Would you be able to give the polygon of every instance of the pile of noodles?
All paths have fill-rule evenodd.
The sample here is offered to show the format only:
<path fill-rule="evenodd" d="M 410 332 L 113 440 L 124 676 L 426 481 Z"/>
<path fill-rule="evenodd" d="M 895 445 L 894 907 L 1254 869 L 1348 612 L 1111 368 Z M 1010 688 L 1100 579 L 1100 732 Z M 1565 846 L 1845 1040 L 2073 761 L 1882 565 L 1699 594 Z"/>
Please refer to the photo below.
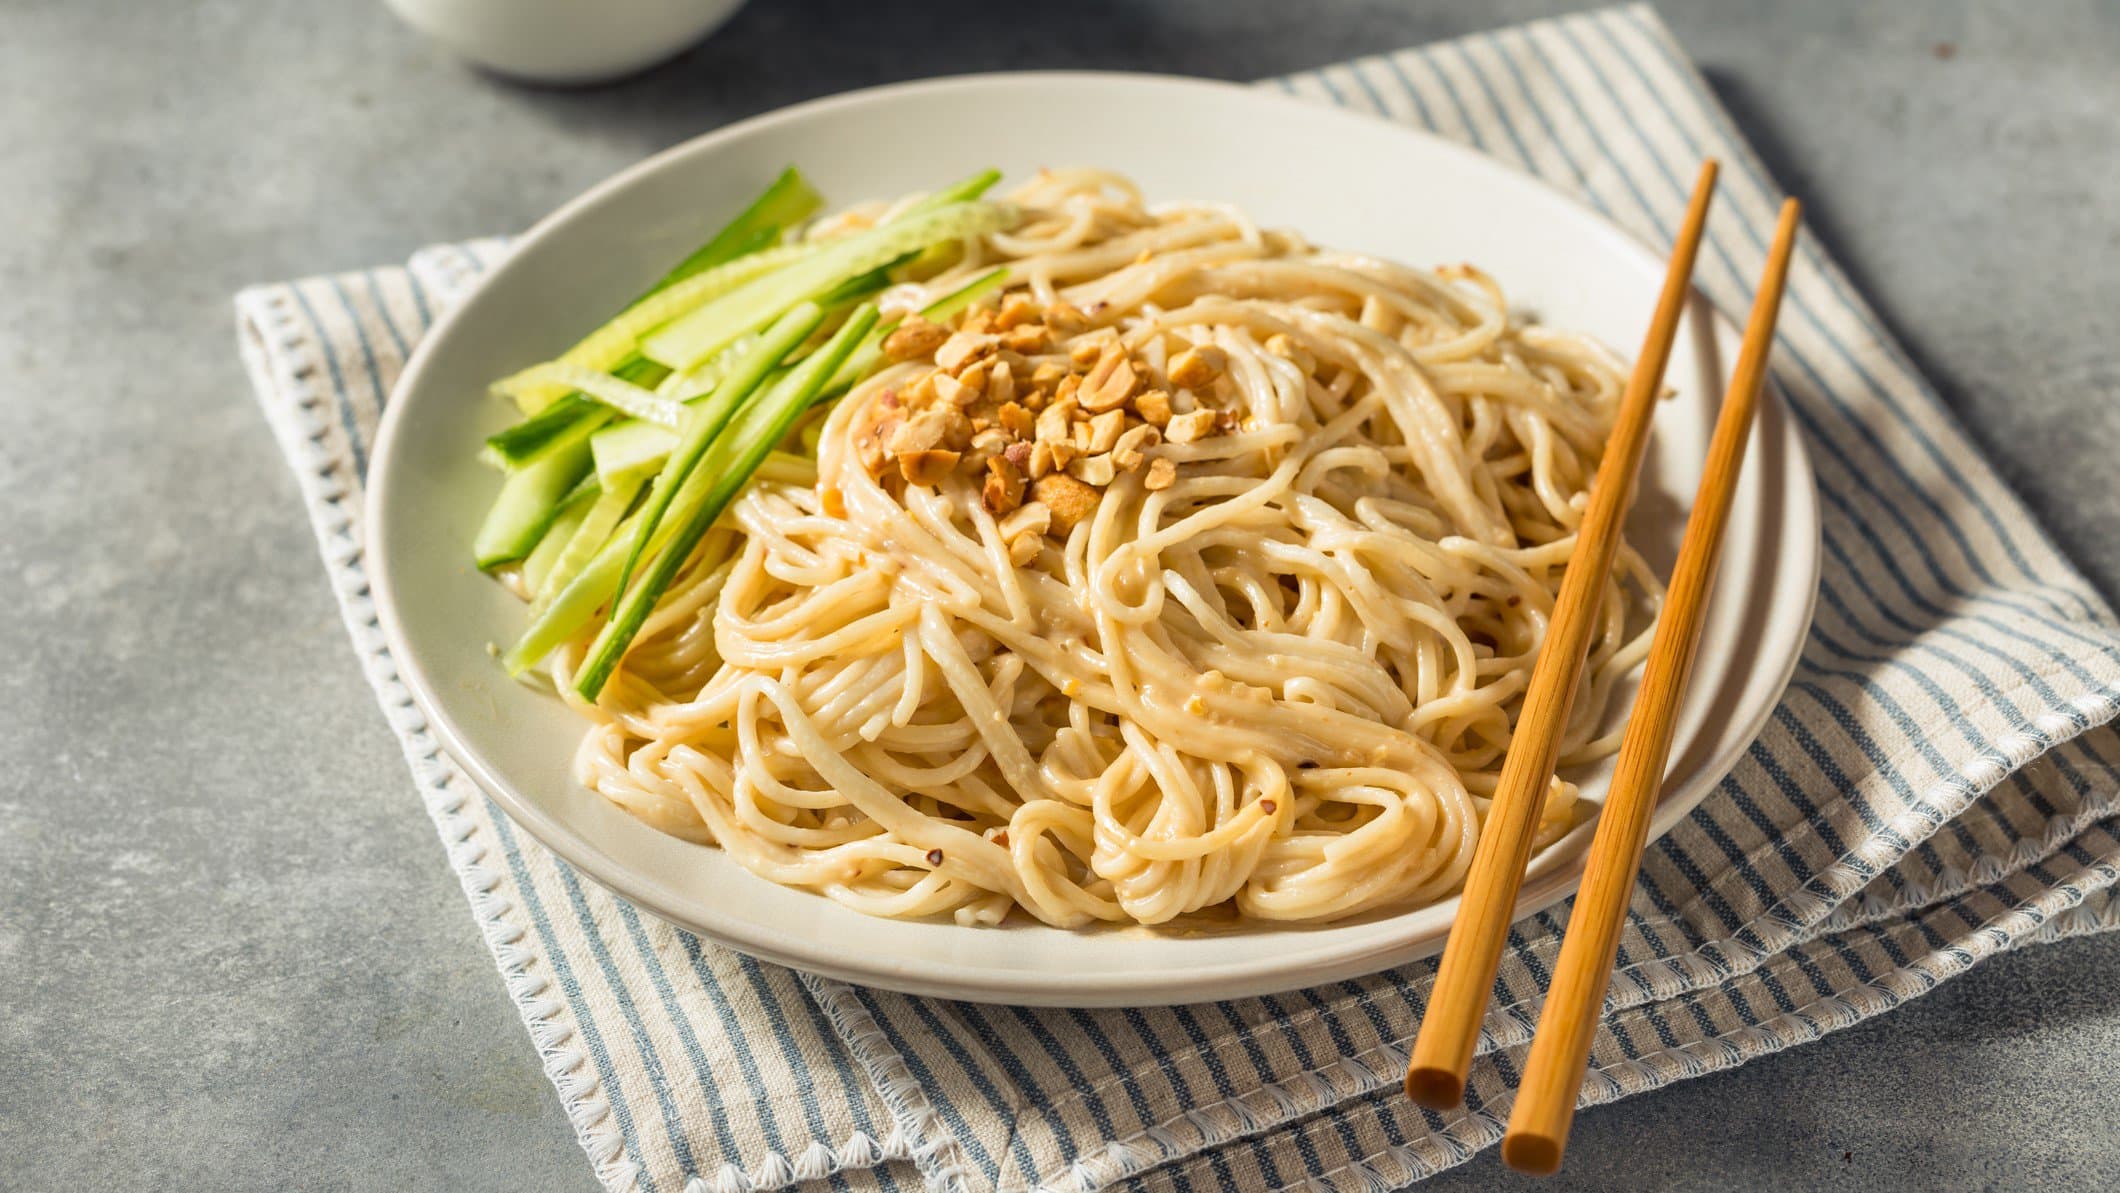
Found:
<path fill-rule="evenodd" d="M 908 309 L 1002 262 L 1014 288 L 1090 311 L 1154 371 L 1186 346 L 1210 344 L 1226 353 L 1235 421 L 1223 435 L 1156 449 L 1179 463 L 1177 483 L 1150 493 L 1137 473 L 1118 476 L 1091 517 L 1022 568 L 1013 564 L 969 474 L 894 495 L 865 470 L 850 441 L 866 407 L 917 366 L 901 364 L 866 381 L 808 430 L 818 446 L 816 483 L 759 480 L 704 543 L 597 704 L 577 761 L 581 780 L 652 826 L 721 848 L 752 873 L 879 915 L 997 923 L 1015 906 L 1050 924 L 1162 923 L 1203 910 L 1274 920 L 1318 920 L 1444 898 L 1462 881 L 1622 387 L 1621 363 L 1588 338 L 1513 322 L 1497 285 L 1466 266 L 1437 273 L 1313 246 L 1216 203 L 1148 204 L 1123 177 L 1050 170 L 1014 194 L 1023 222 L 968 246 L 961 265 L 889 298 Z M 1617 741 L 1596 735 L 1623 677 L 1644 655 L 1659 586 L 1631 549 L 1610 581 L 1562 763 L 1609 754 Z M 1543 813 L 1541 844 L 1573 823 L 1575 788 L 1557 781 Z M 874 204 L 840 216 L 841 227 L 887 214 Z M 584 644 L 560 652 L 560 689 Z"/>

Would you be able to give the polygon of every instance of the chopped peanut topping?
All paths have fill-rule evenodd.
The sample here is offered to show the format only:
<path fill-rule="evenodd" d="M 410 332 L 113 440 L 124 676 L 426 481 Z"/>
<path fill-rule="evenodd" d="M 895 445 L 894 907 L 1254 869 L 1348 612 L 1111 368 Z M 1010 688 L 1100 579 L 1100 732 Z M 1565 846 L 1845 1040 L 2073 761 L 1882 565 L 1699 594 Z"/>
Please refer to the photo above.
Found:
<path fill-rule="evenodd" d="M 1000 529 L 1004 538 L 1012 539 L 1019 534 L 1028 533 L 1043 536 L 1051 527 L 1052 521 L 1050 509 L 1041 502 L 1031 501 L 1023 505 L 1000 522 Z"/>
<path fill-rule="evenodd" d="M 1026 291 L 1017 291 L 993 306 L 971 310 L 954 330 L 910 314 L 885 340 L 885 354 L 894 361 L 932 360 L 934 367 L 897 389 L 879 394 L 855 440 L 856 455 L 871 474 L 894 484 L 941 486 L 954 474 L 976 486 L 982 506 L 997 519 L 1010 558 L 1017 567 L 1035 561 L 1050 535 L 1064 536 L 1093 513 L 1105 490 L 1126 473 L 1139 473 L 1150 492 L 1169 488 L 1179 476 L 1178 462 L 1154 453 L 1161 443 L 1192 443 L 1235 426 L 1237 412 L 1204 407 L 1176 415 L 1171 390 L 1187 405 L 1197 405 L 1226 374 L 1228 356 L 1214 346 L 1188 346 L 1167 363 L 1168 388 L 1149 388 L 1150 366 L 1134 357 L 1114 326 L 1092 326 L 1098 311 L 1085 312 L 1061 301 L 1043 307 Z M 827 512 L 844 513 L 845 501 L 835 492 L 825 495 Z M 1283 351 L 1296 350 L 1282 335 Z"/>
<path fill-rule="evenodd" d="M 1088 376 L 1081 383 L 1078 400 L 1083 407 L 1093 412 L 1116 410 L 1132 398 L 1138 383 L 1138 375 L 1120 347 L 1113 345 L 1108 347 Z"/>
<path fill-rule="evenodd" d="M 954 373 L 973 361 L 993 351 L 998 343 L 998 338 L 992 334 L 961 330 L 949 338 L 935 350 L 935 363 L 941 369 Z"/>
<path fill-rule="evenodd" d="M 894 362 L 918 359 L 927 356 L 941 346 L 949 337 L 950 331 L 915 314 L 907 316 L 893 332 L 884 339 L 882 347 L 885 357 Z"/>
<path fill-rule="evenodd" d="M 885 442 L 886 452 L 895 456 L 934 448 L 943 441 L 946 423 L 939 411 L 929 409 L 899 424 Z"/>
<path fill-rule="evenodd" d="M 938 399 L 953 406 L 967 406 L 978 396 L 978 391 L 959 378 L 944 374 L 937 374 L 933 379 L 933 388 Z"/>
<path fill-rule="evenodd" d="M 1042 440 L 1034 445 L 1034 452 L 1038 446 L 1046 447 L 1053 469 L 1065 469 L 1070 461 L 1082 454 L 1079 444 L 1071 437 L 1066 439 Z"/>
<path fill-rule="evenodd" d="M 1307 373 L 1315 371 L 1316 361 L 1311 353 L 1297 345 L 1284 333 L 1277 333 L 1267 339 L 1263 346 L 1268 353 L 1290 361 Z"/>
<path fill-rule="evenodd" d="M 1032 488 L 1036 499 L 1050 510 L 1053 527 L 1064 535 L 1093 513 L 1101 495 L 1090 485 L 1062 473 L 1052 473 L 1035 481 Z"/>
<path fill-rule="evenodd" d="M 1203 409 L 1172 417 L 1165 429 L 1165 434 L 1171 443 L 1183 444 L 1194 442 L 1213 433 L 1217 425 L 1217 412 Z"/>
<path fill-rule="evenodd" d="M 1036 558 L 1044 543 L 1044 538 L 1051 526 L 1050 510 L 1040 502 L 1031 501 L 1000 521 L 999 530 L 1007 545 L 1011 561 L 1017 566 L 1026 566 Z"/>
<path fill-rule="evenodd" d="M 1042 352 L 1049 343 L 1051 335 L 1046 328 L 1037 324 L 1027 324 L 1011 328 L 1003 333 L 1001 342 L 1005 349 L 1028 355 Z"/>
<path fill-rule="evenodd" d="M 1206 388 L 1222 375 L 1227 365 L 1227 356 L 1221 349 L 1210 346 L 1199 346 L 1183 351 L 1171 360 L 1167 373 L 1173 386 L 1199 391 Z"/>
<path fill-rule="evenodd" d="M 1110 409 L 1090 419 L 1088 425 L 1089 431 L 1087 450 L 1094 453 L 1109 452 L 1115 447 L 1126 426 L 1126 412 L 1118 409 Z"/>
<path fill-rule="evenodd" d="M 1083 312 L 1063 300 L 1056 302 L 1046 309 L 1045 323 L 1054 330 L 1064 334 L 1072 334 L 1085 330 L 1089 325 L 1089 319 Z"/>
<path fill-rule="evenodd" d="M 1026 293 L 1012 294 L 1003 302 L 995 320 L 995 326 L 1004 332 L 1037 321 L 1040 313 L 1036 302 Z"/>
<path fill-rule="evenodd" d="M 1080 388 L 1081 374 L 1071 373 L 1062 379 L 1049 400 L 1048 405 L 1066 405 L 1071 411 L 1078 405 L 1077 398 Z"/>
<path fill-rule="evenodd" d="M 1161 434 L 1154 425 L 1142 424 L 1126 430 L 1118 439 L 1112 448 L 1111 455 L 1116 466 L 1122 470 L 1131 472 L 1139 468 L 1144 460 L 1144 452 L 1161 442 Z"/>
<path fill-rule="evenodd" d="M 1134 404 L 1135 410 L 1146 423 L 1160 428 L 1164 427 L 1170 422 L 1172 415 L 1169 394 L 1159 389 L 1153 389 L 1143 393 L 1136 398 Z"/>
<path fill-rule="evenodd" d="M 1088 368 L 1095 364 L 1102 354 L 1106 345 L 1117 342 L 1117 332 L 1109 327 L 1078 335 L 1070 349 L 1070 361 L 1078 367 Z"/>
<path fill-rule="evenodd" d="M 897 460 L 902 475 L 909 484 L 928 486 L 938 485 L 954 469 L 961 458 L 961 452 L 942 449 L 928 449 L 898 455 Z"/>
<path fill-rule="evenodd" d="M 982 489 L 982 503 L 989 512 L 999 515 L 1009 514 L 1021 505 L 1024 487 L 1024 479 L 1019 470 L 1004 455 L 991 457 L 986 462 L 988 473 Z"/>
<path fill-rule="evenodd" d="M 1107 453 L 1087 456 L 1072 462 L 1068 469 L 1068 476 L 1100 489 L 1109 486 L 1115 478 L 1117 470 L 1111 455 Z"/>

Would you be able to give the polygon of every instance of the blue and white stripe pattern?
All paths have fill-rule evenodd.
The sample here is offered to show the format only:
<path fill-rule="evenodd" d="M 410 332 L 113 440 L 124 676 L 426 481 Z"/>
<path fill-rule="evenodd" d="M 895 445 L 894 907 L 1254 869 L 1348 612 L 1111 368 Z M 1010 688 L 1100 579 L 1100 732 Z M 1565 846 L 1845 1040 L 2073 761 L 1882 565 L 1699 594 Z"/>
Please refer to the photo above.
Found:
<path fill-rule="evenodd" d="M 1518 925 L 1464 1111 L 1437 1116 L 1395 1093 L 1433 963 L 1296 994 L 1190 1007 L 1091 1012 L 980 1007 L 867 990 L 755 963 L 671 929 L 589 884 L 515 829 L 440 753 L 395 676 L 361 574 L 360 471 L 390 382 L 431 317 L 502 251 L 486 242 L 429 250 L 400 268 L 246 290 L 236 303 L 257 392 L 300 480 L 347 622 L 486 936 L 600 1178 L 609 1188 L 688 1193 L 813 1183 L 837 1189 L 1210 1190 L 1233 1187 L 1393 1188 L 1463 1160 L 1496 1139 L 1566 907 Z M 1825 565 L 1816 623 L 1787 696 L 1749 755 L 1698 812 L 1649 851 L 1585 1097 L 1597 1103 L 1739 1063 L 1887 1010 L 1999 950 L 2120 925 L 2111 890 L 2120 875 L 2120 623 L 2035 526 L 1814 241 L 1804 243 L 1782 318 L 1774 372 L 1817 462 L 1825 514 Z M 1282 89 L 1433 129 L 1557 183 L 1654 243 L 1671 239 L 1698 158 L 1719 155 L 1729 167 L 1696 282 L 1726 311 L 1746 308 L 1780 194 L 1651 10 L 1635 6 L 1527 26 L 1277 80 Z"/>

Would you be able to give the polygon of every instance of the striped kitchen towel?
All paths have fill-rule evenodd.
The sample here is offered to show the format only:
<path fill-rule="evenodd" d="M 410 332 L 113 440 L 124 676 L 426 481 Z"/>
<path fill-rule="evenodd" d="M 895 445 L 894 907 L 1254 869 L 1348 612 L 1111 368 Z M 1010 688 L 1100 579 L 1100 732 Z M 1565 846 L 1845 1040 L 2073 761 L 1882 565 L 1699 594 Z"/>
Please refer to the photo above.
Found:
<path fill-rule="evenodd" d="M 399 267 L 255 288 L 237 298 L 244 351 L 264 408 L 297 474 L 352 636 L 493 952 L 600 1180 L 612 1190 L 747 1190 L 823 1181 L 836 1188 L 1209 1190 L 1236 1187 L 1389 1188 L 1461 1161 L 1495 1140 L 1567 908 L 1518 925 L 1465 1109 L 1442 1116 L 1410 1106 L 1396 1091 L 1433 963 L 1279 997 L 1186 1007 L 1085 1012 L 982 1007 L 866 990 L 757 963 L 660 924 L 585 881 L 512 826 L 441 753 L 397 679 L 363 579 L 360 499 L 366 448 L 392 380 L 425 326 L 504 250 L 484 242 L 428 250 Z M 1782 317 L 1774 373 L 1815 456 L 1823 500 L 1825 565 L 1816 623 L 1786 697 L 1748 756 L 1694 815 L 1649 851 L 1584 1098 L 1598 1103 L 1743 1062 L 1879 1013 L 2005 948 L 2120 925 L 2120 738 L 2109 724 L 2120 689 L 2120 625 L 2004 486 L 1814 240 L 1803 244 Z M 1538 174 L 1657 244 L 1670 241 L 1697 160 L 1715 154 L 1728 166 L 1697 282 L 1726 311 L 1746 308 L 1780 193 L 1652 11 L 1633 6 L 1333 66 L 1270 85 L 1430 129 Z"/>

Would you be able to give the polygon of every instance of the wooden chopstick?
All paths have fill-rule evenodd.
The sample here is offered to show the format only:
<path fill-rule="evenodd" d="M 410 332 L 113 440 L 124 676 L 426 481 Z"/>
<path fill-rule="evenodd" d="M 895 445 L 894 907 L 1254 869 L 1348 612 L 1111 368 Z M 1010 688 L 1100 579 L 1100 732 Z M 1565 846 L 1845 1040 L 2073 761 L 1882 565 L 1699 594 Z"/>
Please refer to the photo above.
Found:
<path fill-rule="evenodd" d="M 1428 1108 L 1449 1109 L 1460 1100 L 1565 727 L 1614 557 L 1689 285 L 1719 167 L 1713 159 L 1704 162 L 1669 263 L 1664 286 L 1589 494 L 1589 501 L 1488 813 L 1479 835 L 1458 909 L 1404 1079 L 1407 1095 Z"/>
<path fill-rule="evenodd" d="M 1522 1172 L 1550 1175 L 1560 1164 L 1671 746 L 1676 720 L 1700 635 L 1709 592 L 1763 381 L 1801 215 L 1797 200 L 1785 201 L 1731 383 L 1713 432 L 1707 460 L 1587 863 L 1501 1148 L 1505 1164 Z"/>

